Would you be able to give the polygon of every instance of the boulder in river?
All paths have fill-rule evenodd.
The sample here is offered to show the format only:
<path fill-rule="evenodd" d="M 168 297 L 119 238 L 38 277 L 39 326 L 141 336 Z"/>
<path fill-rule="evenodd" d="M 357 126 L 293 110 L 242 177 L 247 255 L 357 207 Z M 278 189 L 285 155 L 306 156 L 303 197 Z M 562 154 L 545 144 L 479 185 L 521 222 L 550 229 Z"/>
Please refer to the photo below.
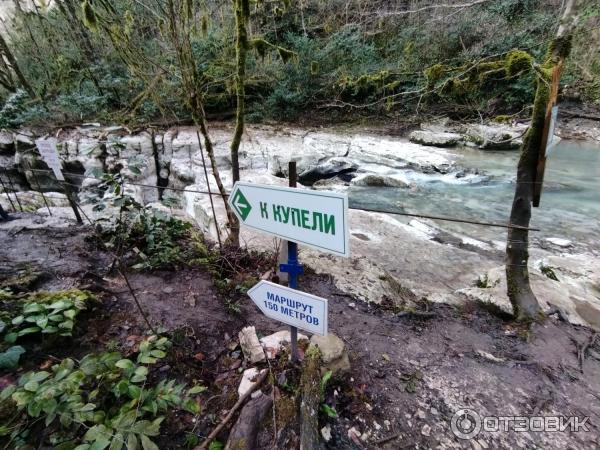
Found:
<path fill-rule="evenodd" d="M 457 145 L 463 137 L 457 133 L 422 130 L 415 130 L 409 136 L 409 140 L 412 142 L 428 146 L 443 147 L 451 147 Z"/>
<path fill-rule="evenodd" d="M 408 188 L 409 185 L 400 180 L 394 178 L 389 176 L 374 174 L 365 174 L 359 176 L 352 180 L 352 184 L 359 186 L 382 187 L 387 187 Z"/>
<path fill-rule="evenodd" d="M 316 182 L 320 180 L 332 178 L 336 176 L 340 176 L 344 174 L 349 174 L 356 171 L 358 167 L 355 163 L 343 158 L 331 158 L 326 162 L 304 171 L 299 175 L 298 180 L 302 185 L 311 186 Z"/>
<path fill-rule="evenodd" d="M 518 149 L 523 142 L 522 137 L 524 133 L 524 129 L 520 129 L 503 125 L 485 125 L 479 124 L 470 126 L 465 130 L 465 141 L 474 143 L 479 149 L 498 150 L 511 150 Z"/>

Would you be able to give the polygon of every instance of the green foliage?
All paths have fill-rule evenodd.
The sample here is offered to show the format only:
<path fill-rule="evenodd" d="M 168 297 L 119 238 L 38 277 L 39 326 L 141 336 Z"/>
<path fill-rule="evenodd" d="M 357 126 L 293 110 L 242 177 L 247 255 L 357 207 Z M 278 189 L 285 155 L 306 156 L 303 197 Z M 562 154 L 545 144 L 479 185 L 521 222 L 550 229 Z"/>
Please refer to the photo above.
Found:
<path fill-rule="evenodd" d="M 61 448 L 94 449 L 120 449 L 124 448 L 148 450 L 158 448 L 151 438 L 158 436 L 165 413 L 177 409 L 183 409 L 193 414 L 201 412 L 193 396 L 203 390 L 198 387 L 186 391 L 185 385 L 166 379 L 155 385 L 147 383 L 150 366 L 165 357 L 169 343 L 167 339 L 153 336 L 141 343 L 136 363 L 117 352 L 109 352 L 87 355 L 78 363 L 68 357 L 53 366 L 50 371 L 28 372 L 20 378 L 18 384 L 7 387 L 0 393 L 0 401 L 13 403 L 18 413 L 9 423 L 0 425 L 0 434 L 16 439 L 20 436 L 30 436 L 29 441 L 33 443 L 36 433 L 26 433 L 42 426 L 47 430 L 41 436 L 40 447 L 45 437 L 54 433 L 64 438 L 56 444 Z"/>
<path fill-rule="evenodd" d="M 18 315 L 12 318 L 10 325 L 1 331 L 6 331 L 4 341 L 10 344 L 14 343 L 21 337 L 33 334 L 71 336 L 76 322 L 76 318 L 81 311 L 86 309 L 88 303 L 95 298 L 92 294 L 76 289 L 53 292 L 38 292 L 30 295 L 24 300 L 18 302 Z"/>
<path fill-rule="evenodd" d="M 25 353 L 25 349 L 21 346 L 12 346 L 5 351 L 0 353 L 0 369 L 14 369 L 18 367 L 19 360 L 21 355 Z"/>
<path fill-rule="evenodd" d="M 143 206 L 122 190 L 122 176 L 118 174 L 100 174 L 102 181 L 100 187 L 111 191 L 114 196 L 109 201 L 110 205 L 119 209 L 118 217 L 112 222 L 103 227 L 102 232 L 104 243 L 108 248 L 117 250 L 122 253 L 131 252 L 135 253 L 135 262 L 132 267 L 136 269 L 167 269 L 187 264 L 199 262 L 208 256 L 208 252 L 200 237 L 193 232 L 191 224 L 173 217 L 155 209 Z M 141 172 L 140 167 L 130 158 L 128 166 L 129 170 L 138 176 Z M 95 211 L 107 208 L 107 202 L 103 200 L 94 206 Z"/>
<path fill-rule="evenodd" d="M 418 101 L 420 108 L 462 104 L 468 111 L 485 110 L 491 99 L 502 106 L 501 112 L 515 112 L 531 102 L 533 91 L 529 70 L 534 60 L 541 61 L 556 26 L 556 8 L 545 0 L 502 0 L 486 2 L 448 14 L 443 7 L 430 13 L 387 17 L 379 10 L 387 5 L 364 5 L 357 1 L 254 2 L 204 3 L 200 12 L 191 0 L 175 0 L 175 9 L 190 26 L 191 53 L 198 75 L 197 90 L 208 113 L 231 111 L 235 105 L 235 31 L 234 8 L 237 3 L 254 34 L 249 39 L 246 84 L 246 102 L 250 121 L 283 118 L 291 121 L 300 114 L 319 108 L 359 105 L 368 113 L 413 110 Z M 84 0 L 77 10 L 78 24 L 58 7 L 50 8 L 39 18 L 32 14 L 18 14 L 11 30 L 11 43 L 20 66 L 43 101 L 29 101 L 24 94 L 0 93 L 7 101 L 0 115 L 0 127 L 14 127 L 24 124 L 69 123 L 88 120 L 111 122 L 126 120 L 141 122 L 159 119 L 189 119 L 189 93 L 183 87 L 175 45 L 168 37 L 168 13 L 148 5 L 147 1 L 116 0 L 112 2 Z M 588 45 L 590 37 L 583 33 L 573 43 L 573 51 L 584 70 L 569 64 L 566 75 L 573 86 L 583 85 L 586 100 L 600 98 L 598 49 Z M 481 80 L 456 78 L 444 83 L 447 68 L 460 68 L 506 54 L 505 78 L 488 69 L 476 74 Z M 593 4 L 582 7 L 582 26 L 594 29 L 599 9 Z M 437 87 L 444 89 L 429 98 L 422 98 L 421 91 Z"/>
<path fill-rule="evenodd" d="M 23 90 L 18 90 L 15 92 L 10 94 L 4 103 L 0 112 L 0 128 L 14 128 L 22 124 L 22 122 L 19 117 L 25 108 L 25 103 L 28 99 L 28 94 Z"/>

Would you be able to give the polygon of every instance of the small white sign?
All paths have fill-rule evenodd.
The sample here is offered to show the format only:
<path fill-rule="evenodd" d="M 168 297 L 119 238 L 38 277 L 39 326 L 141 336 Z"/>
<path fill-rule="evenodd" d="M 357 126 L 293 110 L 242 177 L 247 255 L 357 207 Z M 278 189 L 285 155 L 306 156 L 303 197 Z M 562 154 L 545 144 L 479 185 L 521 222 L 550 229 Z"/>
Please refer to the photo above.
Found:
<path fill-rule="evenodd" d="M 550 155 L 558 143 L 562 139 L 555 135 L 557 119 L 558 111 L 558 106 L 555 106 L 552 108 L 551 115 L 547 142 L 546 149 L 546 156 Z"/>
<path fill-rule="evenodd" d="M 61 171 L 61 163 L 57 149 L 57 140 L 54 138 L 48 138 L 46 139 L 39 139 L 35 142 L 39 152 L 43 160 L 54 173 L 58 181 L 66 181 Z"/>
<path fill-rule="evenodd" d="M 252 300 L 266 316 L 273 319 L 312 333 L 325 336 L 328 330 L 328 300 L 306 293 L 263 280 L 249 290 L 248 294 Z"/>
<path fill-rule="evenodd" d="M 345 257 L 349 257 L 348 199 L 346 194 L 324 191 L 317 191 L 251 183 L 236 182 L 228 200 L 230 206 L 242 224 L 268 234 L 315 248 L 322 251 Z"/>

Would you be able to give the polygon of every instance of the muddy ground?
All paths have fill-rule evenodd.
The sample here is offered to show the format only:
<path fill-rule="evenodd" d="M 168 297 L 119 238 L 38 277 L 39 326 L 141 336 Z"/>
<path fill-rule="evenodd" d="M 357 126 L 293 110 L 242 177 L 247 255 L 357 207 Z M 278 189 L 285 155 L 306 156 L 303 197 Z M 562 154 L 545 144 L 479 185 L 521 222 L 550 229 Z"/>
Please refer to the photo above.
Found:
<path fill-rule="evenodd" d="M 352 369 L 348 375 L 336 378 L 326 393 L 326 401 L 337 410 L 339 418 L 321 417 L 320 427 L 329 426 L 332 432 L 327 448 L 384 448 L 459 448 L 594 449 L 600 447 L 600 342 L 588 350 L 581 367 L 577 350 L 592 338 L 592 331 L 587 328 L 574 326 L 553 317 L 528 331 L 471 302 L 459 307 L 417 301 L 419 314 L 410 314 L 392 306 L 396 300 L 392 292 L 387 307 L 366 304 L 336 289 L 328 277 L 309 273 L 300 280 L 300 289 L 329 299 L 329 330 L 343 339 L 348 348 Z M 247 325 L 254 325 L 261 336 L 282 329 L 281 325 L 264 317 L 243 293 L 232 299 L 216 288 L 213 278 L 202 268 L 187 268 L 175 271 L 131 272 L 130 280 L 154 327 L 161 328 L 170 334 L 175 348 L 154 376 L 170 376 L 190 383 L 199 382 L 211 388 L 203 399 L 201 419 L 193 424 L 189 414 L 167 418 L 160 444 L 161 448 L 185 448 L 186 435 L 192 431 L 203 439 L 237 398 L 240 370 L 246 366 L 236 344 L 238 330 Z M 89 352 L 113 347 L 128 353 L 147 329 L 122 278 L 110 271 L 111 257 L 97 246 L 90 227 L 72 227 L 64 229 L 0 230 L 0 274 L 4 279 L 23 270 L 44 272 L 32 289 L 56 290 L 72 287 L 87 288 L 101 295 L 102 302 L 89 312 L 79 334 L 57 347 L 41 344 L 29 355 L 21 371 L 38 368 L 47 361 L 66 356 L 80 357 Z M 588 416 L 588 432 L 481 432 L 472 440 L 459 440 L 451 430 L 451 418 L 460 408 L 471 408 L 483 416 Z M 275 447 L 273 418 L 268 415 L 259 439 L 262 449 Z M 17 378 L 18 374 L 2 374 L 5 380 Z M 282 411 L 275 412 L 275 427 Z"/>

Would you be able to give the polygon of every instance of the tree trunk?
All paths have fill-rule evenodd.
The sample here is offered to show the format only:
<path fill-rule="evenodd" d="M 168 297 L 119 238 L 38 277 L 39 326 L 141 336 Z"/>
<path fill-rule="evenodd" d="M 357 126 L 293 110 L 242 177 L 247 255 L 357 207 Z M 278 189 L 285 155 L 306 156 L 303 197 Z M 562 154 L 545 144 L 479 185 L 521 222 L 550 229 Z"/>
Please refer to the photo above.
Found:
<path fill-rule="evenodd" d="M 301 379 L 301 393 L 302 397 L 300 409 L 300 450 L 318 450 L 324 447 L 320 443 L 318 422 L 319 410 L 322 399 L 321 376 L 321 351 L 316 347 L 311 345 L 305 355 Z"/>
<path fill-rule="evenodd" d="M 36 96 L 35 92 L 32 87 L 23 74 L 15 58 L 1 33 L 0 34 L 0 51 L 7 60 L 20 83 L 23 88 L 24 88 L 31 98 L 35 98 Z"/>
<path fill-rule="evenodd" d="M 232 177 L 234 183 L 240 180 L 239 155 L 239 149 L 244 129 L 245 107 L 245 79 L 247 48 L 248 44 L 247 29 L 247 21 L 246 12 L 243 5 L 244 0 L 233 0 L 236 20 L 236 100 L 237 104 L 236 111 L 236 123 L 235 130 L 230 149 L 232 165 Z M 231 232 L 228 240 L 234 245 L 239 246 L 239 229 L 240 225 L 236 216 L 230 224 Z"/>
<path fill-rule="evenodd" d="M 577 22 L 576 11 L 576 0 L 569 0 L 565 8 L 557 35 L 551 42 L 543 66 L 536 68 L 536 90 L 531 125 L 524 139 L 517 170 L 517 182 L 510 217 L 510 224 L 529 228 L 531 216 L 531 208 L 536 180 L 538 160 L 545 144 L 543 137 L 550 95 L 550 86 L 555 68 L 561 69 L 570 50 L 573 31 Z M 517 320 L 535 320 L 541 313 L 541 308 L 530 286 L 528 267 L 529 254 L 528 249 L 529 230 L 510 228 L 508 232 L 506 255 L 507 292 Z"/>

